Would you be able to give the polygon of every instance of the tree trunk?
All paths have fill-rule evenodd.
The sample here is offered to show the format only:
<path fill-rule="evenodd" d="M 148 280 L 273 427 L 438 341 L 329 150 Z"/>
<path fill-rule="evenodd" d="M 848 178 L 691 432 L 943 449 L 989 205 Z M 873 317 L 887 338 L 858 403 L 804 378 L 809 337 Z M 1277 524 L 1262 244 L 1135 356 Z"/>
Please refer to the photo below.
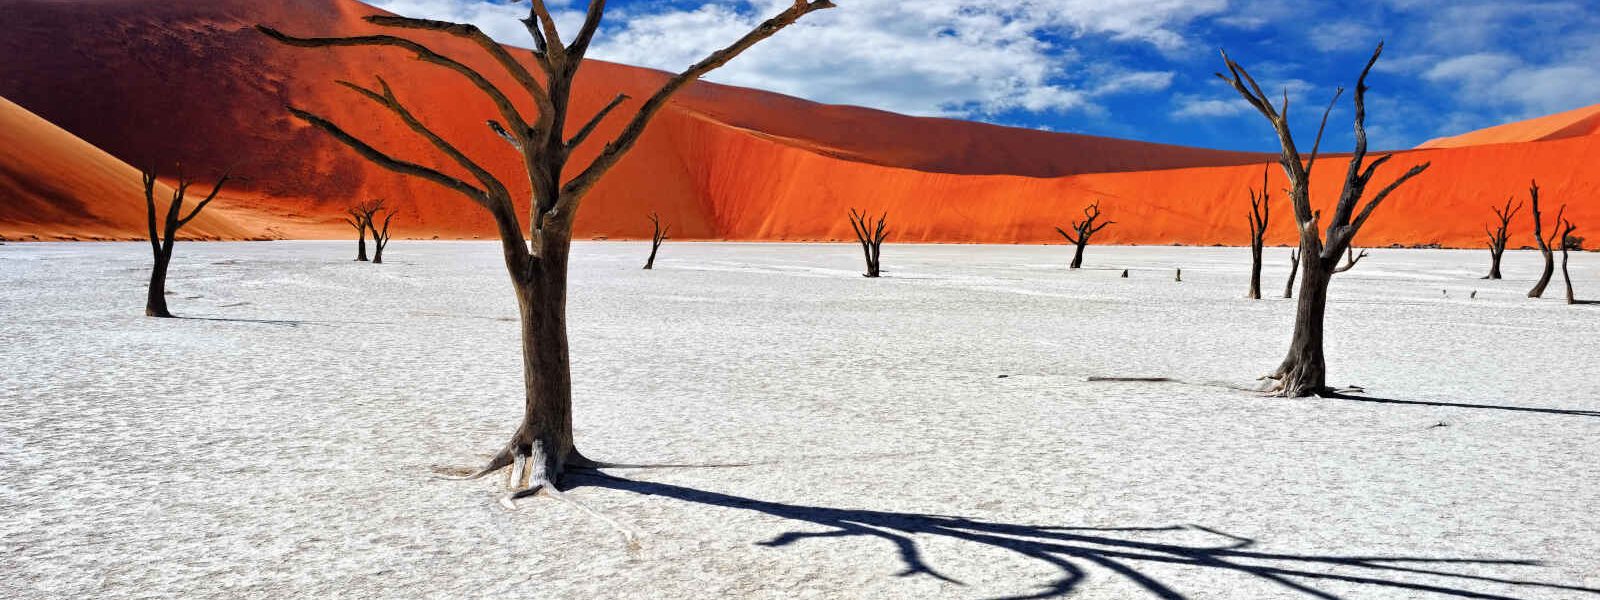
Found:
<path fill-rule="evenodd" d="M 1490 247 L 1492 257 L 1491 268 L 1485 279 L 1496 280 L 1501 280 L 1502 276 L 1500 268 L 1504 248 L 1498 248 Z"/>
<path fill-rule="evenodd" d="M 368 261 L 367 245 L 366 244 L 365 231 L 364 227 L 358 232 L 358 255 L 355 261 Z"/>
<path fill-rule="evenodd" d="M 652 242 L 652 249 L 646 263 L 643 268 L 645 270 L 652 270 L 654 261 L 657 255 L 660 243 Z"/>
<path fill-rule="evenodd" d="M 1291 267 L 1290 274 L 1285 287 L 1283 298 L 1293 298 L 1293 291 L 1300 265 L 1300 259 L 1298 254 L 1294 254 L 1291 259 Z"/>
<path fill-rule="evenodd" d="M 165 281 L 171 257 L 171 252 L 170 248 L 156 254 L 148 288 L 147 301 L 145 315 L 151 317 L 172 318 L 173 316 L 168 309 L 165 296 Z"/>
<path fill-rule="evenodd" d="M 1279 380 L 1279 390 L 1285 397 L 1301 397 L 1320 393 L 1326 389 L 1326 368 L 1323 350 L 1324 322 L 1328 290 L 1332 277 L 1332 270 L 1323 268 L 1321 258 L 1312 252 L 1310 258 L 1302 260 L 1301 282 L 1293 336 L 1288 354 L 1273 376 Z"/>
<path fill-rule="evenodd" d="M 1562 240 L 1562 257 L 1561 268 L 1566 288 L 1566 300 L 1568 304 L 1576 304 L 1573 288 L 1568 269 L 1568 252 L 1567 241 L 1564 237 Z"/>
<path fill-rule="evenodd" d="M 375 244 L 374 252 L 371 263 L 376 264 L 381 264 L 382 262 L 383 245 L 379 244 Z"/>
<path fill-rule="evenodd" d="M 1069 266 L 1070 269 L 1077 269 L 1081 267 L 1083 259 L 1083 255 L 1086 243 L 1081 236 L 1079 241 L 1076 245 L 1074 257 Z"/>
<path fill-rule="evenodd" d="M 1541 251 L 1545 260 L 1544 267 L 1540 278 L 1536 284 L 1528 293 L 1528 298 L 1540 298 L 1551 280 L 1554 272 L 1554 264 L 1553 251 L 1545 244 L 1541 241 Z"/>
<path fill-rule="evenodd" d="M 571 378 L 566 320 L 567 256 L 571 242 L 553 231 L 547 231 L 538 264 L 530 276 L 522 278 L 508 262 L 516 287 L 522 331 L 522 345 L 524 361 L 525 409 L 523 418 L 507 448 L 513 457 L 533 461 L 531 483 L 550 485 L 557 483 L 569 462 L 578 457 L 573 443 Z M 528 481 L 511 483 L 518 489 L 528 487 Z M 521 470 L 513 468 L 510 472 L 514 476 Z"/>
<path fill-rule="evenodd" d="M 1263 250 L 1262 245 L 1252 245 L 1252 259 L 1251 276 L 1247 298 L 1251 299 L 1261 299 L 1260 287 L 1263 257 Z"/>

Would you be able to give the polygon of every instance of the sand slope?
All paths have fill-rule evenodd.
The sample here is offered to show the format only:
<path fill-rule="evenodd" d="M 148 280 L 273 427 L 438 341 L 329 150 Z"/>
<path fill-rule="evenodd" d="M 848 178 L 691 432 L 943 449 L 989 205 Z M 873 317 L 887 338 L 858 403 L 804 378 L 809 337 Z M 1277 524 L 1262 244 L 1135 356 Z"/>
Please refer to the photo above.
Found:
<path fill-rule="evenodd" d="M 1537 118 L 1496 126 L 1455 136 L 1438 138 L 1423 143 L 1419 148 L 1444 148 L 1477 145 L 1551 140 L 1600 134 L 1600 104 L 1590 106 Z"/>

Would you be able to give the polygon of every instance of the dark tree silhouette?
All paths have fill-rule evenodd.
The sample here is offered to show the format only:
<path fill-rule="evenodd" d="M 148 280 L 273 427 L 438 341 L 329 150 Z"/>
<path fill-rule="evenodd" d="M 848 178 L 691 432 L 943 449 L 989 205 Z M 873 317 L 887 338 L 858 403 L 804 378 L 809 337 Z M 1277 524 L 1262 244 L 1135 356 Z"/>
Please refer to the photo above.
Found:
<path fill-rule="evenodd" d="M 509 51 L 473 25 L 387 15 L 369 15 L 365 20 L 380 27 L 451 36 L 473 43 L 516 84 L 515 91 L 533 102 L 538 114 L 530 121 L 501 87 L 467 64 L 443 55 L 414 40 L 387 34 L 324 38 L 297 38 L 260 24 L 257 29 L 280 43 L 306 48 L 389 47 L 404 50 L 420 60 L 454 72 L 478 89 L 496 108 L 499 118 L 487 125 L 519 153 L 532 197 L 526 235 L 509 186 L 430 128 L 405 105 L 381 77 L 374 87 L 338 82 L 388 112 L 471 177 L 472 183 L 436 169 L 393 157 L 319 115 L 290 106 L 290 114 L 333 137 L 376 165 L 450 189 L 487 211 L 496 222 L 506 269 L 515 289 L 521 321 L 525 390 L 523 418 L 507 442 L 473 478 L 511 467 L 506 482 L 515 491 L 502 502 L 514 505 L 514 498 L 541 492 L 562 498 L 558 485 L 567 468 L 602 464 L 585 457 L 575 448 L 572 426 L 571 380 L 566 307 L 571 231 L 584 197 L 630 150 L 676 92 L 812 12 L 834 6 L 829 0 L 797 0 L 728 46 L 714 52 L 681 73 L 665 79 L 612 140 L 604 144 L 590 163 L 569 171 L 568 160 L 614 109 L 630 98 L 619 94 L 570 135 L 567 131 L 572 88 L 605 12 L 605 0 L 589 0 L 582 26 L 567 44 L 543 0 L 533 0 L 525 24 L 535 46 L 529 56 L 537 75 Z"/>
<path fill-rule="evenodd" d="M 1494 230 L 1490 230 L 1488 225 L 1485 225 L 1485 231 L 1488 237 L 1488 245 L 1492 259 L 1490 271 L 1483 279 L 1500 280 L 1502 276 L 1500 268 L 1503 255 L 1508 244 L 1509 234 L 1509 224 L 1515 215 L 1523 207 L 1520 201 L 1514 208 L 1511 204 L 1513 198 L 1508 198 L 1503 208 L 1491 206 L 1498 221 L 1498 225 Z"/>
<path fill-rule="evenodd" d="M 1568 304 L 1576 304 L 1573 288 L 1568 267 L 1569 249 L 1581 249 L 1571 234 L 1578 228 L 1571 221 L 1562 217 L 1558 217 L 1557 225 L 1560 229 L 1561 249 L 1562 257 L 1561 268 L 1566 288 L 1566 300 Z"/>
<path fill-rule="evenodd" d="M 1292 397 L 1327 393 L 1325 356 L 1323 349 L 1323 327 L 1328 288 L 1340 258 L 1373 213 L 1393 191 L 1428 168 L 1428 163 L 1414 166 L 1379 191 L 1357 212 L 1358 206 L 1378 168 L 1394 157 L 1388 153 L 1367 164 L 1367 137 L 1364 125 L 1366 80 L 1384 47 L 1380 42 L 1359 76 L 1354 93 L 1354 119 L 1355 147 L 1350 157 L 1342 191 L 1323 237 L 1318 231 L 1321 212 L 1313 210 L 1310 199 L 1310 179 L 1328 117 L 1342 92 L 1342 87 L 1325 110 L 1309 159 L 1303 159 L 1293 139 L 1287 113 L 1289 104 L 1286 92 L 1282 105 L 1277 107 L 1244 68 L 1222 53 L 1229 74 L 1217 73 L 1273 125 L 1282 149 L 1280 163 L 1290 182 L 1289 194 L 1300 236 L 1301 279 L 1294 333 L 1289 351 L 1280 365 L 1267 377 L 1277 381 L 1272 391 Z"/>
<path fill-rule="evenodd" d="M 389 227 L 392 220 L 398 211 L 389 208 L 384 217 L 381 229 L 376 222 L 376 213 L 367 219 L 368 227 L 371 231 L 374 242 L 374 252 L 371 263 L 380 265 L 383 261 L 383 253 L 390 239 Z"/>
<path fill-rule="evenodd" d="M 179 230 L 199 215 L 204 208 L 215 199 L 224 185 L 231 177 L 231 169 L 219 178 L 210 192 L 184 216 L 180 217 L 187 192 L 192 183 L 184 175 L 180 164 L 177 168 L 177 183 L 174 188 L 161 225 L 157 223 L 155 195 L 157 173 L 155 168 L 142 172 L 143 187 L 147 206 L 147 232 L 154 260 L 147 292 L 146 317 L 172 318 L 165 299 L 165 281 Z"/>
<path fill-rule="evenodd" d="M 875 222 L 870 222 L 867 215 L 852 208 L 849 217 L 855 234 L 863 250 L 868 271 L 862 275 L 873 279 L 880 276 L 880 256 L 881 246 L 887 234 L 886 225 L 887 212 L 883 213 Z"/>
<path fill-rule="evenodd" d="M 1300 259 L 1299 249 L 1291 249 L 1291 267 L 1283 296 L 1284 299 L 1293 298 L 1293 291 L 1295 282 L 1299 271 Z"/>
<path fill-rule="evenodd" d="M 1069 266 L 1070 269 L 1077 269 L 1081 267 L 1085 247 L 1089 244 L 1091 237 L 1105 227 L 1116 222 L 1108 221 L 1096 224 L 1101 215 L 1098 200 L 1083 209 L 1085 217 L 1082 221 L 1072 221 L 1071 226 L 1074 233 L 1069 233 L 1058 226 L 1054 229 L 1070 243 L 1075 245 L 1074 257 Z"/>
<path fill-rule="evenodd" d="M 1539 188 L 1534 180 L 1530 185 L 1531 209 L 1534 222 L 1534 236 L 1540 251 L 1544 259 L 1544 266 L 1539 279 L 1527 295 L 1530 298 L 1540 298 L 1551 280 L 1554 272 L 1554 262 L 1552 245 L 1555 241 L 1557 233 L 1553 231 L 1550 237 L 1544 237 L 1543 231 L 1542 213 L 1540 207 Z M 1558 211 L 1555 221 L 1558 228 L 1563 219 L 1565 204 Z"/>
<path fill-rule="evenodd" d="M 653 225 L 653 229 L 651 251 L 643 269 L 651 271 L 659 249 L 663 242 L 668 239 L 667 235 L 670 229 L 670 224 L 664 227 L 661 222 L 657 213 L 651 212 L 648 217 Z"/>
<path fill-rule="evenodd" d="M 1263 175 L 1263 184 L 1259 193 L 1255 189 L 1250 189 L 1251 211 L 1249 215 L 1251 230 L 1251 251 L 1252 261 L 1250 282 L 1247 297 L 1253 299 L 1261 299 L 1260 286 L 1265 232 L 1270 220 L 1270 196 L 1268 190 L 1268 171 L 1264 166 Z"/>
<path fill-rule="evenodd" d="M 373 227 L 374 216 L 384 208 L 384 200 L 376 199 L 356 204 L 347 209 L 347 216 L 344 220 L 358 231 L 358 255 L 355 261 L 368 261 L 366 238 L 367 231 Z"/>
<path fill-rule="evenodd" d="M 1367 256 L 1367 252 L 1361 249 L 1358 255 L 1354 247 L 1346 248 L 1346 262 L 1343 264 L 1333 269 L 1333 273 L 1341 273 L 1346 272 L 1354 268 L 1359 261 Z"/>

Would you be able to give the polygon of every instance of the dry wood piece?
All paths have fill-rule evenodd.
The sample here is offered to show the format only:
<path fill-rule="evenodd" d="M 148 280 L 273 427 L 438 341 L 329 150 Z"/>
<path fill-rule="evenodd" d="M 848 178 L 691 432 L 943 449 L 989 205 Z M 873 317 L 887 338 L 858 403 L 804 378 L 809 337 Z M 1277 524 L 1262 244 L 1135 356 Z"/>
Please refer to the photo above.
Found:
<path fill-rule="evenodd" d="M 1324 234 L 1319 232 L 1320 211 L 1313 211 L 1310 196 L 1310 180 L 1328 117 L 1344 88 L 1337 92 L 1325 111 L 1309 156 L 1303 159 L 1292 136 L 1288 115 L 1289 101 L 1286 91 L 1278 107 L 1245 69 L 1222 52 L 1228 74 L 1217 74 L 1273 125 L 1282 150 L 1279 162 L 1290 181 L 1289 194 L 1300 238 L 1300 291 L 1291 347 L 1282 363 L 1268 377 L 1276 381 L 1271 391 L 1291 397 L 1328 393 L 1323 339 L 1328 287 L 1340 259 L 1371 215 L 1395 189 L 1428 169 L 1428 162 L 1411 167 L 1361 204 L 1376 171 L 1394 156 L 1389 153 L 1367 163 L 1366 107 L 1367 77 L 1384 49 L 1380 42 L 1358 77 L 1354 94 L 1354 127 L 1355 147 L 1350 156 L 1343 187 Z"/>
<path fill-rule="evenodd" d="M 1252 259 L 1251 274 L 1247 295 L 1248 299 L 1261 299 L 1260 286 L 1263 259 L 1264 237 L 1270 218 L 1270 197 L 1268 189 L 1268 169 L 1264 166 L 1263 175 L 1263 183 L 1259 193 L 1253 189 L 1249 190 L 1252 211 L 1248 215 L 1251 228 L 1251 255 Z"/>
<path fill-rule="evenodd" d="M 153 253 L 154 261 L 147 292 L 146 317 L 173 318 L 168 308 L 165 296 L 165 281 L 179 230 L 199 215 L 204 208 L 215 199 L 224 185 L 231 177 L 231 169 L 219 178 L 211 191 L 184 216 L 180 217 L 188 189 L 194 183 L 185 178 L 180 164 L 177 168 L 177 181 L 159 229 L 156 216 L 155 187 L 158 172 L 153 168 L 142 172 L 143 187 L 147 206 L 147 232 Z"/>
<path fill-rule="evenodd" d="M 1283 298 L 1293 298 L 1293 293 L 1294 285 L 1299 271 L 1300 257 L 1298 248 L 1291 250 L 1291 267 L 1283 296 Z"/>
<path fill-rule="evenodd" d="M 661 222 L 657 213 L 651 212 L 648 216 L 653 225 L 653 230 L 651 251 L 643 269 L 648 270 L 652 270 L 660 246 L 666 238 L 671 225 L 663 227 Z"/>
<path fill-rule="evenodd" d="M 545 0 L 533 0 L 524 24 L 535 46 L 524 61 L 472 25 L 388 15 L 365 16 L 366 21 L 383 29 L 413 31 L 426 41 L 449 35 L 481 48 L 486 60 L 463 61 L 440 54 L 419 41 L 387 34 L 340 37 L 297 37 L 260 24 L 255 28 L 277 42 L 302 48 L 392 48 L 456 74 L 477 89 L 496 111 L 486 125 L 519 153 L 532 197 L 528 222 L 521 222 L 508 185 L 427 125 L 380 76 L 370 83 L 338 82 L 385 111 L 455 165 L 468 179 L 393 156 L 362 139 L 360 134 L 297 106 L 287 109 L 294 117 L 326 133 L 368 160 L 392 171 L 436 183 L 484 209 L 496 222 L 505 266 L 517 297 L 522 333 L 524 383 L 523 418 L 508 440 L 475 476 L 480 477 L 511 466 L 506 483 L 515 491 L 509 498 L 553 491 L 568 468 L 592 468 L 605 465 L 584 457 L 573 444 L 572 395 L 566 308 L 571 231 L 584 197 L 631 149 L 675 93 L 812 12 L 835 6 L 828 0 L 797 0 L 741 37 L 662 83 L 637 109 L 615 137 L 586 152 L 574 154 L 613 111 L 630 98 L 619 95 L 570 134 L 567 129 L 574 83 L 605 11 L 605 0 L 590 0 L 579 30 L 565 43 Z M 468 64 L 497 67 L 500 76 L 489 78 Z M 568 164 L 576 155 L 593 156 L 586 164 Z M 525 103 L 536 109 L 530 119 L 518 106 Z"/>
<path fill-rule="evenodd" d="M 1519 202 L 1514 208 L 1511 204 L 1513 198 L 1508 198 L 1503 208 L 1490 206 L 1498 219 L 1498 225 L 1494 230 L 1490 230 L 1488 225 L 1485 226 L 1485 232 L 1488 237 L 1488 245 L 1492 259 L 1490 271 L 1484 278 L 1495 280 L 1503 279 L 1500 269 L 1502 258 L 1508 244 L 1509 234 L 1509 224 L 1516 213 L 1520 211 L 1523 204 Z"/>
<path fill-rule="evenodd" d="M 1333 273 L 1342 273 L 1353 269 L 1360 260 L 1368 256 L 1366 251 L 1362 250 L 1357 254 L 1355 248 L 1351 247 L 1346 249 L 1346 262 L 1343 264 L 1333 269 Z"/>
<path fill-rule="evenodd" d="M 1553 231 L 1550 237 L 1546 238 L 1543 234 L 1542 214 L 1540 208 L 1539 188 L 1534 180 L 1530 185 L 1531 209 L 1534 222 L 1534 236 L 1544 260 L 1544 266 L 1539 279 L 1527 295 L 1530 298 L 1541 298 L 1553 275 L 1554 269 L 1553 246 L 1558 232 Z M 1555 221 L 1558 228 L 1563 220 L 1565 204 L 1558 211 Z"/>
<path fill-rule="evenodd" d="M 1085 217 L 1082 221 L 1072 221 L 1071 226 L 1074 233 L 1069 233 L 1058 226 L 1054 229 L 1069 242 L 1075 245 L 1074 257 L 1069 266 L 1070 269 L 1077 269 L 1081 267 L 1085 247 L 1089 244 L 1091 237 L 1105 227 L 1115 222 L 1111 221 L 1095 224 L 1101 215 L 1098 200 L 1083 209 Z"/>
<path fill-rule="evenodd" d="M 867 215 L 852 208 L 849 217 L 855 234 L 864 252 L 867 268 L 864 277 L 875 278 L 880 276 L 880 254 L 881 246 L 887 234 L 886 225 L 886 212 L 874 222 L 870 222 Z"/>

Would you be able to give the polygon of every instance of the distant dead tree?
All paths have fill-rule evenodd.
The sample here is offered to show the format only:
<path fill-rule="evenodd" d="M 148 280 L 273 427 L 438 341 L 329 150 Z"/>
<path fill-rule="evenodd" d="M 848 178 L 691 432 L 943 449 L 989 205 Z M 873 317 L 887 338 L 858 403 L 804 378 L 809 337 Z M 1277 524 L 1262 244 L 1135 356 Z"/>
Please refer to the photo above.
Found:
<path fill-rule="evenodd" d="M 363 18 L 377 27 L 421 32 L 424 40 L 446 35 L 477 45 L 488 59 L 474 64 L 497 65 L 505 77 L 489 78 L 464 62 L 440 54 L 418 41 L 387 34 L 315 38 L 295 37 L 261 24 L 255 28 L 278 42 L 302 48 L 393 47 L 456 74 L 475 87 L 495 108 L 499 118 L 486 124 L 517 151 L 532 194 L 526 234 L 510 187 L 416 117 L 381 77 L 371 87 L 349 82 L 339 83 L 389 113 L 470 176 L 472 183 L 431 167 L 395 158 L 323 117 L 293 106 L 288 109 L 293 116 L 333 137 L 368 160 L 391 171 L 429 181 L 457 193 L 487 211 L 496 222 L 506 268 L 516 292 L 521 324 L 525 383 L 522 420 L 509 439 L 474 478 L 511 467 L 506 484 L 514 491 L 501 501 L 514 507 L 514 499 L 542 492 L 562 499 L 560 480 L 568 468 L 593 468 L 604 464 L 585 457 L 573 444 L 572 395 L 566 306 L 572 229 L 583 199 L 630 150 L 675 93 L 812 12 L 835 6 L 828 0 L 797 0 L 735 41 L 661 83 L 614 138 L 596 149 L 590 162 L 570 170 L 567 162 L 612 111 L 630 97 L 617 95 L 573 133 L 567 130 L 573 84 L 603 18 L 605 0 L 589 0 L 579 31 L 565 44 L 545 0 L 533 0 L 525 24 L 535 47 L 523 61 L 473 25 L 389 15 L 371 15 Z M 531 121 L 497 82 L 506 82 L 538 112 Z"/>
<path fill-rule="evenodd" d="M 358 231 L 358 255 L 355 261 L 368 261 L 366 238 L 367 231 L 372 228 L 374 215 L 384 208 L 384 201 L 380 199 L 373 199 L 347 208 L 345 221 Z"/>
<path fill-rule="evenodd" d="M 651 251 L 643 269 L 648 270 L 652 270 L 659 248 L 667 237 L 670 225 L 663 227 L 657 213 L 651 212 L 648 216 L 653 225 L 653 230 Z"/>
<path fill-rule="evenodd" d="M 376 221 L 376 213 L 367 219 L 368 227 L 371 232 L 374 242 L 374 252 L 371 263 L 380 265 L 383 261 L 383 253 L 390 239 L 389 227 L 392 220 L 398 211 L 390 208 L 384 216 L 382 227 L 378 227 Z"/>
<path fill-rule="evenodd" d="M 1483 279 L 1500 280 L 1502 276 L 1500 268 L 1503 255 L 1508 244 L 1509 234 L 1509 224 L 1515 215 L 1523 207 L 1520 201 L 1514 208 L 1511 204 L 1513 198 L 1508 198 L 1503 208 L 1490 206 L 1498 219 L 1498 225 L 1494 230 L 1490 230 L 1488 225 L 1485 225 L 1485 231 L 1488 237 L 1488 245 L 1492 259 L 1490 271 Z"/>
<path fill-rule="evenodd" d="M 173 318 L 166 304 L 165 291 L 165 282 L 178 231 L 199 215 L 204 208 L 215 199 L 224 185 L 231 178 L 231 169 L 219 178 L 210 192 L 184 216 L 180 217 L 187 192 L 192 183 L 184 175 L 180 164 L 177 169 L 177 181 L 160 227 L 157 223 L 155 195 L 157 173 L 155 168 L 143 172 L 143 185 L 147 206 L 147 218 L 148 236 L 153 253 L 154 262 L 147 292 L 146 317 Z"/>
<path fill-rule="evenodd" d="M 1526 294 L 1530 298 L 1540 298 L 1553 276 L 1554 270 L 1554 262 L 1552 245 L 1556 242 L 1556 231 L 1547 239 L 1543 234 L 1542 216 L 1539 200 L 1539 188 L 1534 180 L 1530 185 L 1531 209 L 1534 222 L 1534 230 L 1536 242 L 1545 262 L 1540 278 L 1532 289 Z M 1559 227 L 1563 220 L 1565 204 L 1559 209 L 1554 223 Z"/>
<path fill-rule="evenodd" d="M 1564 217 L 1558 217 L 1557 225 L 1560 231 L 1562 259 L 1561 268 L 1566 287 L 1566 299 L 1568 304 L 1576 304 L 1573 288 L 1568 269 L 1568 257 L 1569 249 L 1581 249 L 1581 243 L 1575 243 L 1572 233 L 1578 228 Z"/>
<path fill-rule="evenodd" d="M 1359 76 L 1354 93 L 1354 131 L 1355 143 L 1342 190 L 1324 236 L 1318 230 L 1321 213 L 1312 209 L 1309 183 L 1329 114 L 1343 91 L 1339 89 L 1325 111 L 1308 160 L 1303 159 L 1294 142 L 1287 114 L 1289 103 L 1286 93 L 1281 107 L 1274 107 L 1271 99 L 1243 67 L 1222 53 L 1229 75 L 1217 74 L 1273 125 L 1282 149 L 1280 163 L 1290 182 L 1289 193 L 1300 235 L 1301 279 L 1294 333 L 1289 351 L 1280 365 L 1267 377 L 1277 381 L 1271 391 L 1291 397 L 1328 393 L 1323 341 L 1328 288 L 1339 260 L 1371 215 L 1393 191 L 1428 168 L 1428 163 L 1414 166 L 1379 191 L 1357 212 L 1357 207 L 1377 169 L 1394 157 L 1388 153 L 1367 164 L 1367 137 L 1364 125 L 1366 78 L 1381 54 L 1384 45 L 1380 42 Z"/>
<path fill-rule="evenodd" d="M 1342 273 L 1353 269 L 1360 260 L 1368 256 L 1367 251 L 1361 250 L 1358 255 L 1353 247 L 1346 248 L 1346 262 L 1343 264 L 1334 268 L 1332 273 Z"/>
<path fill-rule="evenodd" d="M 1300 260 L 1299 250 L 1294 248 L 1291 252 L 1291 267 L 1283 296 L 1285 299 L 1293 298 L 1293 290 L 1299 270 Z"/>
<path fill-rule="evenodd" d="M 875 223 L 870 221 L 867 214 L 851 208 L 849 217 L 856 236 L 864 252 L 867 268 L 864 277 L 875 278 L 880 276 L 880 254 L 881 246 L 887 234 L 886 225 L 887 212 L 876 219 Z"/>
<path fill-rule="evenodd" d="M 1058 226 L 1054 229 L 1069 242 L 1075 245 L 1074 257 L 1068 268 L 1077 269 L 1081 267 L 1085 247 L 1089 244 L 1091 237 L 1105 227 L 1116 222 L 1112 221 L 1096 224 L 1101 215 L 1098 200 L 1083 209 L 1085 217 L 1082 221 L 1074 220 L 1071 224 L 1074 233 L 1069 233 Z"/>
<path fill-rule="evenodd" d="M 1268 169 L 1264 167 L 1262 188 L 1258 194 L 1254 189 L 1250 189 L 1251 211 L 1249 218 L 1251 229 L 1251 251 L 1252 261 L 1250 282 L 1247 297 L 1253 299 L 1261 299 L 1260 287 L 1263 258 L 1264 238 L 1270 217 L 1270 198 L 1267 186 L 1268 182 Z"/>

